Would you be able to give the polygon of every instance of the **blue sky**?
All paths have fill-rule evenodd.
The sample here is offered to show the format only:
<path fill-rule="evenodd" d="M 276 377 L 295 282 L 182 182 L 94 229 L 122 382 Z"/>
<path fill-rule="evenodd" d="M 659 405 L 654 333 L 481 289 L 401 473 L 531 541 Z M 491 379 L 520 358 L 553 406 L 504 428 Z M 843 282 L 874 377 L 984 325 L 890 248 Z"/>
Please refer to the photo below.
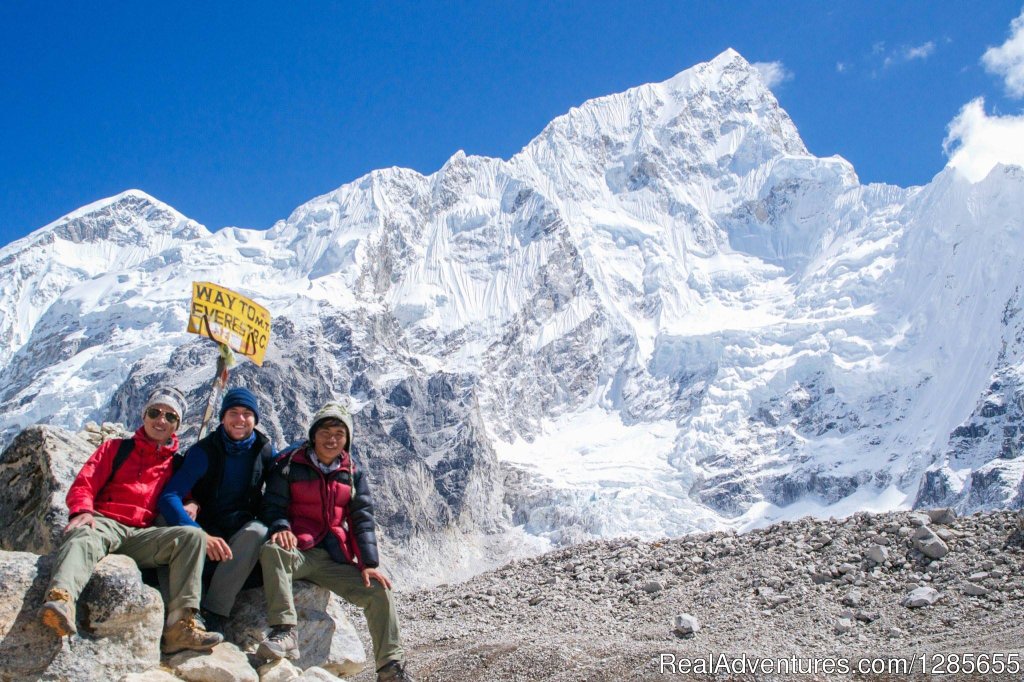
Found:
<path fill-rule="evenodd" d="M 1020 114 L 1021 100 L 1007 95 L 1005 78 L 981 62 L 986 49 L 1006 42 L 1022 1 L 948 2 L 774 2 L 372 2 L 216 3 L 8 2 L 0 5 L 0 244 L 5 244 L 89 202 L 132 188 L 142 189 L 214 230 L 230 225 L 265 229 L 303 202 L 380 167 L 402 166 L 433 173 L 456 151 L 507 158 L 517 152 L 553 118 L 588 99 L 667 78 L 732 46 L 752 62 L 775 63 L 773 91 L 795 122 L 812 154 L 840 154 L 852 162 L 862 180 L 907 185 L 927 183 L 947 162 L 942 140 L 967 103 L 984 96 L 983 111 L 994 117 Z"/>

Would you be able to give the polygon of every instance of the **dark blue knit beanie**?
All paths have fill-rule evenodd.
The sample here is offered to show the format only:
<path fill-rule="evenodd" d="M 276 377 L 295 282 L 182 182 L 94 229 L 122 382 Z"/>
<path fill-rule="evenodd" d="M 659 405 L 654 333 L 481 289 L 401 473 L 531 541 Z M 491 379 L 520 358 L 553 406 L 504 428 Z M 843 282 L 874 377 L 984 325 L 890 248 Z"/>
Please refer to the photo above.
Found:
<path fill-rule="evenodd" d="M 227 410 L 233 407 L 244 407 L 252 410 L 255 416 L 255 424 L 259 423 L 260 415 L 258 407 L 257 398 L 251 391 L 243 387 L 237 387 L 227 391 L 223 398 L 219 416 L 220 420 L 222 421 Z"/>

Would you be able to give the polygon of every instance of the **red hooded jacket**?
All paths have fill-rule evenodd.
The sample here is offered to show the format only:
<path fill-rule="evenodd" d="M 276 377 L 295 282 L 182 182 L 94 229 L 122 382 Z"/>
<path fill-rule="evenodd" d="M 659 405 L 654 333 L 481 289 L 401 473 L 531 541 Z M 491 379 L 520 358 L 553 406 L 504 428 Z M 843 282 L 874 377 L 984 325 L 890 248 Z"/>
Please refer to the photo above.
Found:
<path fill-rule="evenodd" d="M 104 442 L 87 460 L 68 491 L 66 500 L 70 516 L 85 513 L 96 513 L 129 526 L 138 527 L 150 527 L 157 516 L 157 501 L 164 486 L 172 476 L 174 456 L 178 449 L 178 440 L 176 434 L 164 444 L 159 444 L 146 436 L 144 429 L 140 427 L 133 436 L 134 445 L 128 457 L 111 477 L 111 471 L 121 440 L 115 439 Z"/>
<path fill-rule="evenodd" d="M 341 468 L 326 475 L 313 463 L 308 443 L 304 443 L 300 448 L 283 451 L 269 476 L 260 515 L 272 534 L 288 528 L 296 535 L 300 551 L 320 545 L 329 533 L 334 537 L 346 563 L 355 563 L 360 569 L 379 566 L 373 506 L 368 483 L 361 468 L 356 468 L 348 451 L 341 455 Z"/>

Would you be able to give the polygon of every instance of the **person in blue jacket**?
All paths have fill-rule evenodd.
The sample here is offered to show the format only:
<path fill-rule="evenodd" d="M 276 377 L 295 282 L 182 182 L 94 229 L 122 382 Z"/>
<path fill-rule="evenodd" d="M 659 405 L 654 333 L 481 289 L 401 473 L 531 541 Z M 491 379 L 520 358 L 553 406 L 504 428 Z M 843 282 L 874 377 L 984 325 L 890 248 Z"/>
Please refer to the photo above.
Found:
<path fill-rule="evenodd" d="M 209 631 L 223 632 L 238 594 L 259 561 L 260 548 L 268 536 L 268 529 L 258 518 L 266 473 L 270 470 L 275 454 L 268 437 L 256 429 L 260 415 L 256 396 L 245 387 L 230 389 L 224 396 L 220 411 L 220 424 L 216 430 L 189 448 L 182 465 L 163 490 L 157 507 L 169 525 L 198 525 L 207 533 L 206 548 L 208 562 L 216 562 L 209 585 L 203 594 L 200 613 Z"/>

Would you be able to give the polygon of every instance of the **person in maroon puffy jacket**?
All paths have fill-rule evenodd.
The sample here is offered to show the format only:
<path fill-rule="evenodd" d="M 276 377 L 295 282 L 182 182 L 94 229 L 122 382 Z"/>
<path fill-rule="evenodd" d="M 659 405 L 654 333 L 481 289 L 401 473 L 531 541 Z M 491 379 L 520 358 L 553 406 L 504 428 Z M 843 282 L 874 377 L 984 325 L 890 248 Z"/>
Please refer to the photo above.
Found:
<path fill-rule="evenodd" d="M 304 579 L 317 583 L 363 609 L 371 636 L 379 681 L 411 681 L 405 665 L 390 580 L 379 569 L 373 505 L 366 476 L 349 453 L 354 424 L 348 410 L 340 403 L 328 403 L 315 414 L 307 441 L 282 453 L 268 478 L 260 515 L 272 535 L 260 553 L 271 633 L 258 647 L 257 656 L 266 659 L 299 658 L 296 632 L 297 616 L 292 593 L 292 580 Z"/>
<path fill-rule="evenodd" d="M 151 527 L 157 516 L 157 499 L 173 472 L 174 456 L 178 448 L 177 429 L 184 413 L 185 398 L 175 387 L 160 387 L 150 395 L 143 412 L 143 424 L 130 439 L 105 441 L 86 461 L 67 493 L 69 519 L 40 614 L 41 622 L 61 637 L 77 634 L 76 602 L 99 560 L 110 553 L 128 555 L 142 568 L 170 566 L 170 595 L 162 641 L 163 653 L 172 653 L 183 650 L 208 650 L 223 640 L 221 635 L 207 632 L 195 618 L 199 603 L 206 538 L 201 529 L 189 527 Z"/>

